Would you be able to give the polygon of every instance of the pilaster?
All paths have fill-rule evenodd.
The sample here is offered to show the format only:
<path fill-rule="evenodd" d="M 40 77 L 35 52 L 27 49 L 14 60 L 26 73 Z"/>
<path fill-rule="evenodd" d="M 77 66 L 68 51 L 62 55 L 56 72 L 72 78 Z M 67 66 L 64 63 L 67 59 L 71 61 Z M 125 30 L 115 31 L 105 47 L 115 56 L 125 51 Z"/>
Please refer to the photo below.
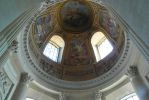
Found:
<path fill-rule="evenodd" d="M 22 73 L 20 77 L 20 80 L 18 84 L 16 89 L 12 98 L 12 100 L 26 100 L 26 97 L 28 86 L 32 80 L 30 76 L 29 77 L 28 73 Z"/>

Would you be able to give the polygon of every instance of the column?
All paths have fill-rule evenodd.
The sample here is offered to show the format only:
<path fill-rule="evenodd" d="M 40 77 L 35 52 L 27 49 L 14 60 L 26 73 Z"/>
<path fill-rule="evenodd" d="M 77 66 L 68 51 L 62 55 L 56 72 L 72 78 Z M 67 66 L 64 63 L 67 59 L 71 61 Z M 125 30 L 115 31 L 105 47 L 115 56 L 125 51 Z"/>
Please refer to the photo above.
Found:
<path fill-rule="evenodd" d="M 26 95 L 28 86 L 31 80 L 30 76 L 26 73 L 22 73 L 20 79 L 20 80 L 15 91 L 13 95 L 12 100 L 26 100 Z"/>
<path fill-rule="evenodd" d="M 96 91 L 95 94 L 95 100 L 102 100 L 102 92 L 100 91 Z"/>
<path fill-rule="evenodd" d="M 131 81 L 133 88 L 134 86 L 135 91 L 138 96 L 140 100 L 149 100 L 149 90 L 145 83 L 139 74 L 138 68 L 135 66 L 130 66 L 127 72 L 128 77 L 129 75 L 130 83 Z"/>

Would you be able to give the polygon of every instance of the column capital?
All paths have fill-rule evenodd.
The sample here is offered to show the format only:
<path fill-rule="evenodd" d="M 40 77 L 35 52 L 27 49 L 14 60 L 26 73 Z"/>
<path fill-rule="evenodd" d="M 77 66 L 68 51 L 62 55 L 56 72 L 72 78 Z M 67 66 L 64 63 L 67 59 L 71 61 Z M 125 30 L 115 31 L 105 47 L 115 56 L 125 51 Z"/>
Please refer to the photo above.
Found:
<path fill-rule="evenodd" d="M 28 83 L 33 80 L 32 79 L 28 74 L 29 73 L 21 73 L 20 79 L 20 83 Z"/>
<path fill-rule="evenodd" d="M 96 90 L 98 91 L 95 91 L 95 100 L 101 100 L 102 96 L 102 92 L 100 90 Z"/>
<path fill-rule="evenodd" d="M 139 75 L 138 69 L 137 66 L 133 65 L 129 67 L 126 73 L 126 75 L 130 76 L 128 77 L 133 77 L 137 75 Z"/>

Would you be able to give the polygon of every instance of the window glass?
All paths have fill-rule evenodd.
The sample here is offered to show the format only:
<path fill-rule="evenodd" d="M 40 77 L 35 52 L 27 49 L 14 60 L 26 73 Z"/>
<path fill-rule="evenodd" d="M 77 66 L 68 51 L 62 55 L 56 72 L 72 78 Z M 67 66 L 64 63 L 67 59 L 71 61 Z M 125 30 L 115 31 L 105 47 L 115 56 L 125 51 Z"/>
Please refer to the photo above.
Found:
<path fill-rule="evenodd" d="M 43 54 L 52 60 L 56 62 L 58 61 L 59 49 L 59 47 L 57 47 L 53 44 L 52 43 L 48 43 L 45 48 Z"/>
<path fill-rule="evenodd" d="M 96 59 L 97 62 L 102 59 L 106 57 L 106 56 L 112 52 L 113 48 L 111 44 L 104 34 L 101 32 L 98 32 L 94 33 L 94 34 L 91 39 L 91 43 L 93 48 Z"/>
<path fill-rule="evenodd" d="M 60 62 L 62 58 L 64 48 L 65 44 L 64 39 L 63 41 L 63 37 L 62 39 L 61 37 L 57 35 L 53 35 L 49 41 L 49 43 L 47 43 L 46 47 L 44 49 L 43 54 L 47 57 L 56 62 Z"/>
<path fill-rule="evenodd" d="M 109 39 L 105 39 L 99 46 L 98 44 L 98 50 L 100 55 L 100 59 L 102 59 L 108 55 L 108 54 L 112 52 L 113 48 L 109 41 L 107 40 Z"/>

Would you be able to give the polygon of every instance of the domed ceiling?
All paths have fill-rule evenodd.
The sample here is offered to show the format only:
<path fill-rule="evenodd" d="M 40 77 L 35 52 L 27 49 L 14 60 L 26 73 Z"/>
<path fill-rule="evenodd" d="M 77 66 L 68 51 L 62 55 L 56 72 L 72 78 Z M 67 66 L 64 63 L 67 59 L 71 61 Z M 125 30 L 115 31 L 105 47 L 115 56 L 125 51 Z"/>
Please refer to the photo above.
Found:
<path fill-rule="evenodd" d="M 30 57 L 36 59 L 36 68 L 41 70 L 51 76 L 55 77 L 55 78 L 67 81 L 83 81 L 93 79 L 98 77 L 101 76 L 106 73 L 115 65 L 119 58 L 123 50 L 124 45 L 124 41 L 125 39 L 123 30 L 121 26 L 109 12 L 105 7 L 101 6 L 98 4 L 88 1 L 84 0 L 67 0 L 67 1 L 56 4 L 57 5 L 50 6 L 46 9 L 42 10 L 38 16 L 34 18 L 34 23 L 32 23 L 32 27 L 30 31 L 29 37 L 29 44 L 28 44 L 34 55 L 31 56 Z M 96 61 L 95 56 L 92 45 L 91 44 L 91 39 L 95 32 L 102 32 L 110 42 L 113 47 L 113 51 L 107 56 L 103 59 L 98 62 Z M 55 62 L 43 55 L 43 52 L 45 47 L 50 40 L 50 39 L 53 35 L 57 35 L 59 36 L 64 40 L 65 44 L 62 57 L 60 62 Z"/>

